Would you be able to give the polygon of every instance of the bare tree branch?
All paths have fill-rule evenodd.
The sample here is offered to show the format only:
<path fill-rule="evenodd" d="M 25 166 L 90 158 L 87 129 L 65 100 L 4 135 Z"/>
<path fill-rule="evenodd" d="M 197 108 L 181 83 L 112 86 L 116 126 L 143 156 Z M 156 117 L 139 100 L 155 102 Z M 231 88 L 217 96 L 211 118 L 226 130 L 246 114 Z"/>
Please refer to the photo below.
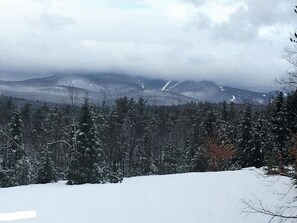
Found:
<path fill-rule="evenodd" d="M 46 144 L 49 146 L 55 144 L 61 143 L 62 145 L 62 143 L 67 145 L 69 148 L 73 146 L 66 141 L 64 140 L 57 140 L 59 141 L 54 141 Z"/>
<path fill-rule="evenodd" d="M 243 204 L 246 206 L 242 212 L 244 213 L 253 214 L 260 214 L 265 215 L 270 217 L 269 222 L 268 220 L 269 223 L 275 220 L 280 223 L 285 221 L 290 220 L 290 222 L 296 222 L 297 220 L 297 215 L 292 213 L 293 214 L 285 214 L 285 212 L 291 209 L 297 210 L 295 209 L 296 205 L 280 206 L 276 207 L 275 210 L 270 209 L 266 207 L 263 203 L 263 201 L 258 198 L 259 197 L 254 196 L 256 202 L 255 202 L 251 200 L 249 201 L 243 200 Z"/>

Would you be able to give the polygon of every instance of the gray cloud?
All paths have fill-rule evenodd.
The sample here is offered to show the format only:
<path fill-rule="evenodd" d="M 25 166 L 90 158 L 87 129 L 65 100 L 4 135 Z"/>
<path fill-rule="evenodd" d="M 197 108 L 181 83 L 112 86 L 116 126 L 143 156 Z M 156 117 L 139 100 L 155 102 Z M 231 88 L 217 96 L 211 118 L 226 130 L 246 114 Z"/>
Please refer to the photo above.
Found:
<path fill-rule="evenodd" d="M 76 23 L 73 19 L 66 17 L 61 16 L 53 14 L 42 14 L 41 16 L 41 20 L 44 24 L 46 26 L 49 28 L 61 28 L 66 26 L 75 24 Z"/>
<path fill-rule="evenodd" d="M 8 0 L 1 0 L 0 8 L 0 79 L 7 79 L 10 74 L 12 79 L 31 77 L 72 70 L 111 71 L 181 80 L 185 79 L 200 80 L 205 79 L 214 80 L 220 83 L 234 85 L 257 90 L 274 89 L 273 79 L 285 72 L 288 66 L 282 58 L 282 50 L 288 43 L 288 37 L 294 30 L 294 23 L 295 17 L 292 4 L 285 0 L 221 0 L 211 1 L 215 7 L 217 3 L 227 13 L 217 13 L 216 8 L 211 8 L 209 1 L 176 0 L 160 2 L 155 0 L 128 1 L 124 4 L 119 4 L 115 1 L 51 0 L 25 0 L 15 5 Z"/>

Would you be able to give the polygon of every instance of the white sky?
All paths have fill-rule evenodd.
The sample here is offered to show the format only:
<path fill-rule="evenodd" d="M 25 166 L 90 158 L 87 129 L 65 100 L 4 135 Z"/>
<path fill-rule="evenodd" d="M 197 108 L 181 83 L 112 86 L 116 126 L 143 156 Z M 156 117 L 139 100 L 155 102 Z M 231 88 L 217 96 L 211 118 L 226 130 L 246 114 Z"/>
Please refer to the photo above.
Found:
<path fill-rule="evenodd" d="M 269 90 L 277 87 L 274 83 L 274 79 L 285 73 L 289 66 L 283 58 L 283 49 L 290 44 L 288 40 L 297 27 L 297 16 L 293 11 L 295 2 L 286 0 L 157 0 L 0 0 L 0 79 L 14 79 L 40 76 L 62 71 L 79 70 L 123 72 L 134 75 L 143 75 L 168 79 L 215 80 L 217 83 L 257 90 Z"/>

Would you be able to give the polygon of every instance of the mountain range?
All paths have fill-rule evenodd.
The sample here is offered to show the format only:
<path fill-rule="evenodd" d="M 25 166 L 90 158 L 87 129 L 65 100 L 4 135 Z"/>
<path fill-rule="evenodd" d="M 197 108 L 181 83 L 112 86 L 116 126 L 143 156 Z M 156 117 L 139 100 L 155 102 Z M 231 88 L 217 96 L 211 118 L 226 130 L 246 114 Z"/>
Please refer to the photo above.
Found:
<path fill-rule="evenodd" d="M 156 79 L 152 79 L 143 77 L 131 76 L 123 74 L 104 73 L 98 74 L 56 74 L 51 76 L 20 81 L 0 81 L 0 93 L 3 95 L 47 102 L 62 103 L 70 103 L 72 97 L 75 103 L 81 103 L 87 92 L 91 100 L 96 103 L 100 103 L 104 100 L 113 102 L 116 98 L 124 96 L 136 98 L 143 97 L 149 104 L 156 105 L 166 105 L 181 104 L 189 102 L 219 102 L 224 101 L 238 103 L 250 102 L 254 104 L 267 104 L 277 92 L 271 92 L 261 93 L 225 86 L 219 85 L 211 81 L 183 81 Z"/>

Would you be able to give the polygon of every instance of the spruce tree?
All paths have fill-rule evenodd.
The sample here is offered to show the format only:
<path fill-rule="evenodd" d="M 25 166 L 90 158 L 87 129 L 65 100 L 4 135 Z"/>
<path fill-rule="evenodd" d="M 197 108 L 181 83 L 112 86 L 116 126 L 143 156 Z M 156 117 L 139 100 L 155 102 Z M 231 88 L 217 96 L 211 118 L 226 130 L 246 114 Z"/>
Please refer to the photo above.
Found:
<path fill-rule="evenodd" d="M 56 171 L 52 157 L 52 153 L 50 152 L 48 147 L 47 147 L 42 151 L 41 155 L 38 172 L 37 173 L 37 180 L 36 178 L 37 183 L 45 184 L 46 183 L 56 182 L 57 180 L 57 175 Z"/>
<path fill-rule="evenodd" d="M 11 148 L 13 159 L 13 165 L 14 167 L 17 162 L 17 161 L 21 159 L 25 154 L 23 142 L 23 136 L 22 134 L 23 124 L 20 112 L 18 111 L 17 110 L 14 114 L 14 116 L 11 123 L 10 122 L 11 140 Z"/>
<path fill-rule="evenodd" d="M 122 181 L 123 177 L 121 170 L 122 159 L 123 155 L 121 153 L 121 145 L 117 137 L 115 137 L 116 133 L 120 130 L 120 126 L 115 122 L 116 117 L 115 112 L 111 110 L 111 108 L 107 106 L 104 101 L 99 108 L 97 114 L 97 122 L 98 130 L 102 144 L 104 161 L 104 175 L 107 181 L 113 183 L 118 183 Z"/>
<path fill-rule="evenodd" d="M 15 180 L 17 185 L 28 185 L 32 183 L 33 177 L 33 169 L 30 162 L 29 158 L 27 156 L 23 156 L 20 160 L 17 161 L 15 169 Z"/>
<path fill-rule="evenodd" d="M 68 173 L 68 184 L 73 184 L 96 183 L 104 183 L 103 168 L 103 161 L 101 143 L 98 134 L 97 128 L 95 124 L 95 118 L 92 105 L 89 101 L 87 95 L 81 108 L 80 120 L 79 123 L 77 137 L 77 146 L 76 151 L 74 151 L 73 159 L 71 162 Z"/>
<path fill-rule="evenodd" d="M 205 140 L 205 135 L 206 131 L 200 117 L 199 111 L 196 111 L 196 114 L 194 114 L 193 119 L 193 123 L 191 127 L 189 132 L 190 136 L 189 140 L 187 143 L 186 154 L 185 154 L 188 164 L 189 162 L 189 167 L 188 171 L 202 172 L 207 171 L 208 165 L 207 166 L 207 161 L 205 157 L 203 144 L 206 139 Z"/>
<path fill-rule="evenodd" d="M 265 165 L 265 161 L 264 159 L 267 152 L 269 148 L 269 144 L 270 140 L 268 132 L 269 132 L 268 124 L 265 120 L 264 118 L 260 117 L 255 124 L 253 136 L 253 147 L 251 151 L 250 158 L 251 156 L 251 165 L 256 167 L 257 168 L 261 167 Z"/>
<path fill-rule="evenodd" d="M 253 124 L 252 109 L 251 104 L 247 103 L 245 108 L 243 116 L 240 121 L 240 133 L 238 143 L 239 143 L 238 150 L 238 156 L 241 166 L 244 167 L 253 166 L 253 158 L 252 154 L 253 146 Z"/>
<path fill-rule="evenodd" d="M 0 166 L 0 187 L 11 187 L 16 185 L 15 182 L 14 183 L 12 176 L 13 178 L 13 170 L 5 168 L 5 167 Z"/>
<path fill-rule="evenodd" d="M 169 174 L 176 173 L 177 171 L 177 157 L 175 153 L 175 150 L 173 141 L 172 134 L 170 134 L 168 141 L 165 146 L 165 148 L 162 152 L 161 160 L 162 166 L 161 170 L 161 174 Z"/>
<path fill-rule="evenodd" d="M 217 118 L 215 114 L 211 109 L 212 108 L 208 108 L 209 112 L 207 112 L 206 117 L 204 121 L 204 126 L 203 126 L 205 130 L 205 136 L 207 139 L 213 137 L 215 134 L 216 129 L 217 131 L 216 126 Z"/>
<path fill-rule="evenodd" d="M 289 128 L 292 134 L 293 134 L 297 133 L 297 90 L 294 91 L 288 94 L 286 105 L 287 114 L 288 116 L 287 120 L 288 124 L 288 128 Z"/>
<path fill-rule="evenodd" d="M 228 119 L 227 104 L 228 103 L 224 100 L 222 104 L 221 113 L 221 118 L 223 121 L 227 121 Z"/>
<path fill-rule="evenodd" d="M 10 127 L 10 134 L 6 136 L 9 143 L 7 144 L 5 160 L 2 164 L 0 176 L 0 185 L 3 187 L 15 186 L 20 185 L 25 185 L 31 183 L 32 178 L 31 167 L 29 159 L 26 153 L 23 141 L 23 137 L 22 133 L 23 125 L 22 119 L 19 111 L 15 111 L 12 119 L 9 125 Z"/>
<path fill-rule="evenodd" d="M 282 92 L 280 92 L 278 96 L 276 98 L 274 102 L 274 108 L 272 116 L 272 131 L 274 140 L 273 143 L 273 151 L 277 156 L 277 165 L 287 164 L 288 160 L 288 149 L 289 145 L 288 142 L 290 138 L 290 132 L 288 128 L 287 115 L 287 111 L 285 105 L 285 101 L 284 96 Z"/>

